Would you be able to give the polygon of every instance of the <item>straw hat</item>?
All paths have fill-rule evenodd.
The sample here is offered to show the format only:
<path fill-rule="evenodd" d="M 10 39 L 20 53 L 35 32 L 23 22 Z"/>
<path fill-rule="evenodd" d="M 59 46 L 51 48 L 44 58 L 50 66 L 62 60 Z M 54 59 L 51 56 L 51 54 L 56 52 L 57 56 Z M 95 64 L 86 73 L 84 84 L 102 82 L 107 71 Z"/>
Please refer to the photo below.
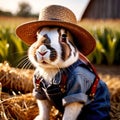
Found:
<path fill-rule="evenodd" d="M 94 38 L 90 35 L 90 33 L 81 27 L 77 25 L 77 21 L 75 16 L 73 12 L 67 8 L 62 6 L 56 5 L 52 5 L 45 7 L 40 13 L 39 18 L 38 20 L 29 22 L 21 25 L 17 27 L 16 32 L 16 33 L 23 41 L 29 45 L 30 45 L 36 41 L 36 32 L 41 28 L 45 26 L 58 26 L 63 27 L 69 30 L 73 35 L 75 37 L 74 42 L 77 47 L 79 51 L 85 55 L 87 55 L 93 51 L 95 47 L 96 43 Z"/>

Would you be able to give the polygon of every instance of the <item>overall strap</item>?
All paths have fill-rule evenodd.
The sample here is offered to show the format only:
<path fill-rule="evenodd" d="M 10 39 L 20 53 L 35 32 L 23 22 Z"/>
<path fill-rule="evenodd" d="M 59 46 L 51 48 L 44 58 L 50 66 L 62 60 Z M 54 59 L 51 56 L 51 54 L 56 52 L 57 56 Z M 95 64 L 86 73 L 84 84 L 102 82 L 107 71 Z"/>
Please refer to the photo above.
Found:
<path fill-rule="evenodd" d="M 97 73 L 95 68 L 90 62 L 84 55 L 80 53 L 79 55 L 80 59 L 80 61 L 81 59 L 83 63 L 84 62 L 92 71 L 95 75 L 95 78 L 93 83 L 90 89 L 89 97 L 92 99 L 94 99 L 94 97 L 96 93 L 97 87 L 100 79 Z"/>
<path fill-rule="evenodd" d="M 82 62 L 83 62 L 84 66 L 81 64 L 82 65 L 78 64 L 81 66 L 85 67 L 85 66 L 95 74 L 95 78 L 93 84 L 92 83 L 90 90 L 89 88 L 89 93 L 88 94 L 90 99 L 94 99 L 94 97 L 96 93 L 97 87 L 100 79 L 97 73 L 95 68 L 94 67 L 90 62 L 84 55 L 80 53 L 80 56 L 79 57 Z M 65 91 L 66 86 L 67 82 L 67 74 L 63 72 L 62 74 L 60 86 L 62 92 Z"/>

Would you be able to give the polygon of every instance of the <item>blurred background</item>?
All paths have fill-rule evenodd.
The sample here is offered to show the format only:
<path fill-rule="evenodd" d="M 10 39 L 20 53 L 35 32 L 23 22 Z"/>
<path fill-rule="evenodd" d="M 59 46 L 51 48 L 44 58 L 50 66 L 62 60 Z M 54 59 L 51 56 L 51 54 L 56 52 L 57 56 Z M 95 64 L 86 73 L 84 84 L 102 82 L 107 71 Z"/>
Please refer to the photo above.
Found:
<path fill-rule="evenodd" d="M 56 4 L 65 6 L 71 9 L 75 14 L 77 18 L 78 22 L 79 25 L 83 27 L 87 30 L 95 37 L 97 45 L 95 51 L 91 54 L 88 57 L 92 63 L 96 64 L 115 65 L 120 65 L 120 19 L 120 9 L 119 4 L 120 6 L 120 0 L 73 0 L 75 1 L 69 0 L 70 1 L 64 0 L 45 0 L 47 1 L 41 0 L 33 0 L 35 1 L 29 0 L 11 0 L 13 1 L 7 0 L 0 0 L 0 62 L 9 61 L 10 65 L 16 67 L 23 57 L 26 55 L 28 47 L 15 35 L 15 28 L 22 23 L 33 20 L 37 20 L 38 19 L 39 11 L 44 7 L 51 4 Z"/>
<path fill-rule="evenodd" d="M 19 39 L 16 35 L 15 31 L 17 26 L 23 23 L 38 19 L 39 11 L 44 7 L 48 5 L 54 4 L 61 5 L 65 6 L 71 9 L 75 14 L 79 25 L 87 30 L 95 37 L 96 41 L 96 47 L 94 51 L 88 56 L 89 59 L 95 66 L 101 79 L 105 81 L 110 91 L 111 99 L 111 110 L 110 114 L 112 119 L 110 120 L 120 120 L 120 0 L 0 0 L 0 120 L 33 120 L 38 113 L 38 108 L 36 102 L 31 93 L 33 88 L 32 80 L 33 70 L 26 68 L 31 68 L 30 64 L 27 56 L 28 46 Z M 53 109 L 52 108 L 52 112 L 50 120 L 56 120 L 61 119 L 61 114 Z"/>

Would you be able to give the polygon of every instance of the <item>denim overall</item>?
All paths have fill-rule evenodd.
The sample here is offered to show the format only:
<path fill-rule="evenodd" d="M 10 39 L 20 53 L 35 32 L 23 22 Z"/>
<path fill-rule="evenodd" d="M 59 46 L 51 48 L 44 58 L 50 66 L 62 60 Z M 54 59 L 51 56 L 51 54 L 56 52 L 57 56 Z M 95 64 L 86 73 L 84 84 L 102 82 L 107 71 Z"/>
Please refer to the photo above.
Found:
<path fill-rule="evenodd" d="M 109 114 L 110 110 L 110 103 L 109 92 L 107 87 L 105 83 L 101 80 L 99 80 L 99 83 L 98 83 L 96 92 L 94 98 L 90 99 L 89 95 L 91 91 L 91 86 L 93 85 L 95 77 L 95 75 L 92 70 L 85 65 L 81 60 L 78 60 L 72 65 L 67 68 L 60 70 L 60 72 L 58 72 L 52 82 L 47 85 L 46 86 L 45 80 L 41 77 L 38 79 L 36 79 L 36 74 L 34 74 L 34 78 L 33 80 L 34 86 L 33 95 L 38 99 L 42 100 L 47 99 L 51 101 L 59 111 L 64 112 L 64 107 L 68 104 L 72 103 L 73 102 L 79 102 L 84 104 L 84 106 L 77 119 L 78 120 L 110 120 Z M 67 79 L 66 78 L 68 79 L 64 81 L 63 79 Z"/>

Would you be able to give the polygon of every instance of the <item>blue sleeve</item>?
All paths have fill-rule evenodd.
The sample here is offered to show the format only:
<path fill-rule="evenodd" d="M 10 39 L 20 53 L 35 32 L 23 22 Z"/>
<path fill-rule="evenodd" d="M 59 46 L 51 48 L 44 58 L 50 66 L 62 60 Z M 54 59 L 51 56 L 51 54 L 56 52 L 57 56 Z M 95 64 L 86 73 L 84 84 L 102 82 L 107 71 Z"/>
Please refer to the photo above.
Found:
<path fill-rule="evenodd" d="M 66 95 L 62 100 L 63 105 L 65 106 L 67 104 L 74 102 L 86 103 L 88 99 L 88 95 L 86 95 L 87 90 L 88 90 L 93 82 L 94 78 L 95 77 L 93 73 L 92 73 L 86 69 L 84 68 L 78 67 L 71 73 L 73 74 L 69 77 L 67 85 L 67 90 Z"/>

